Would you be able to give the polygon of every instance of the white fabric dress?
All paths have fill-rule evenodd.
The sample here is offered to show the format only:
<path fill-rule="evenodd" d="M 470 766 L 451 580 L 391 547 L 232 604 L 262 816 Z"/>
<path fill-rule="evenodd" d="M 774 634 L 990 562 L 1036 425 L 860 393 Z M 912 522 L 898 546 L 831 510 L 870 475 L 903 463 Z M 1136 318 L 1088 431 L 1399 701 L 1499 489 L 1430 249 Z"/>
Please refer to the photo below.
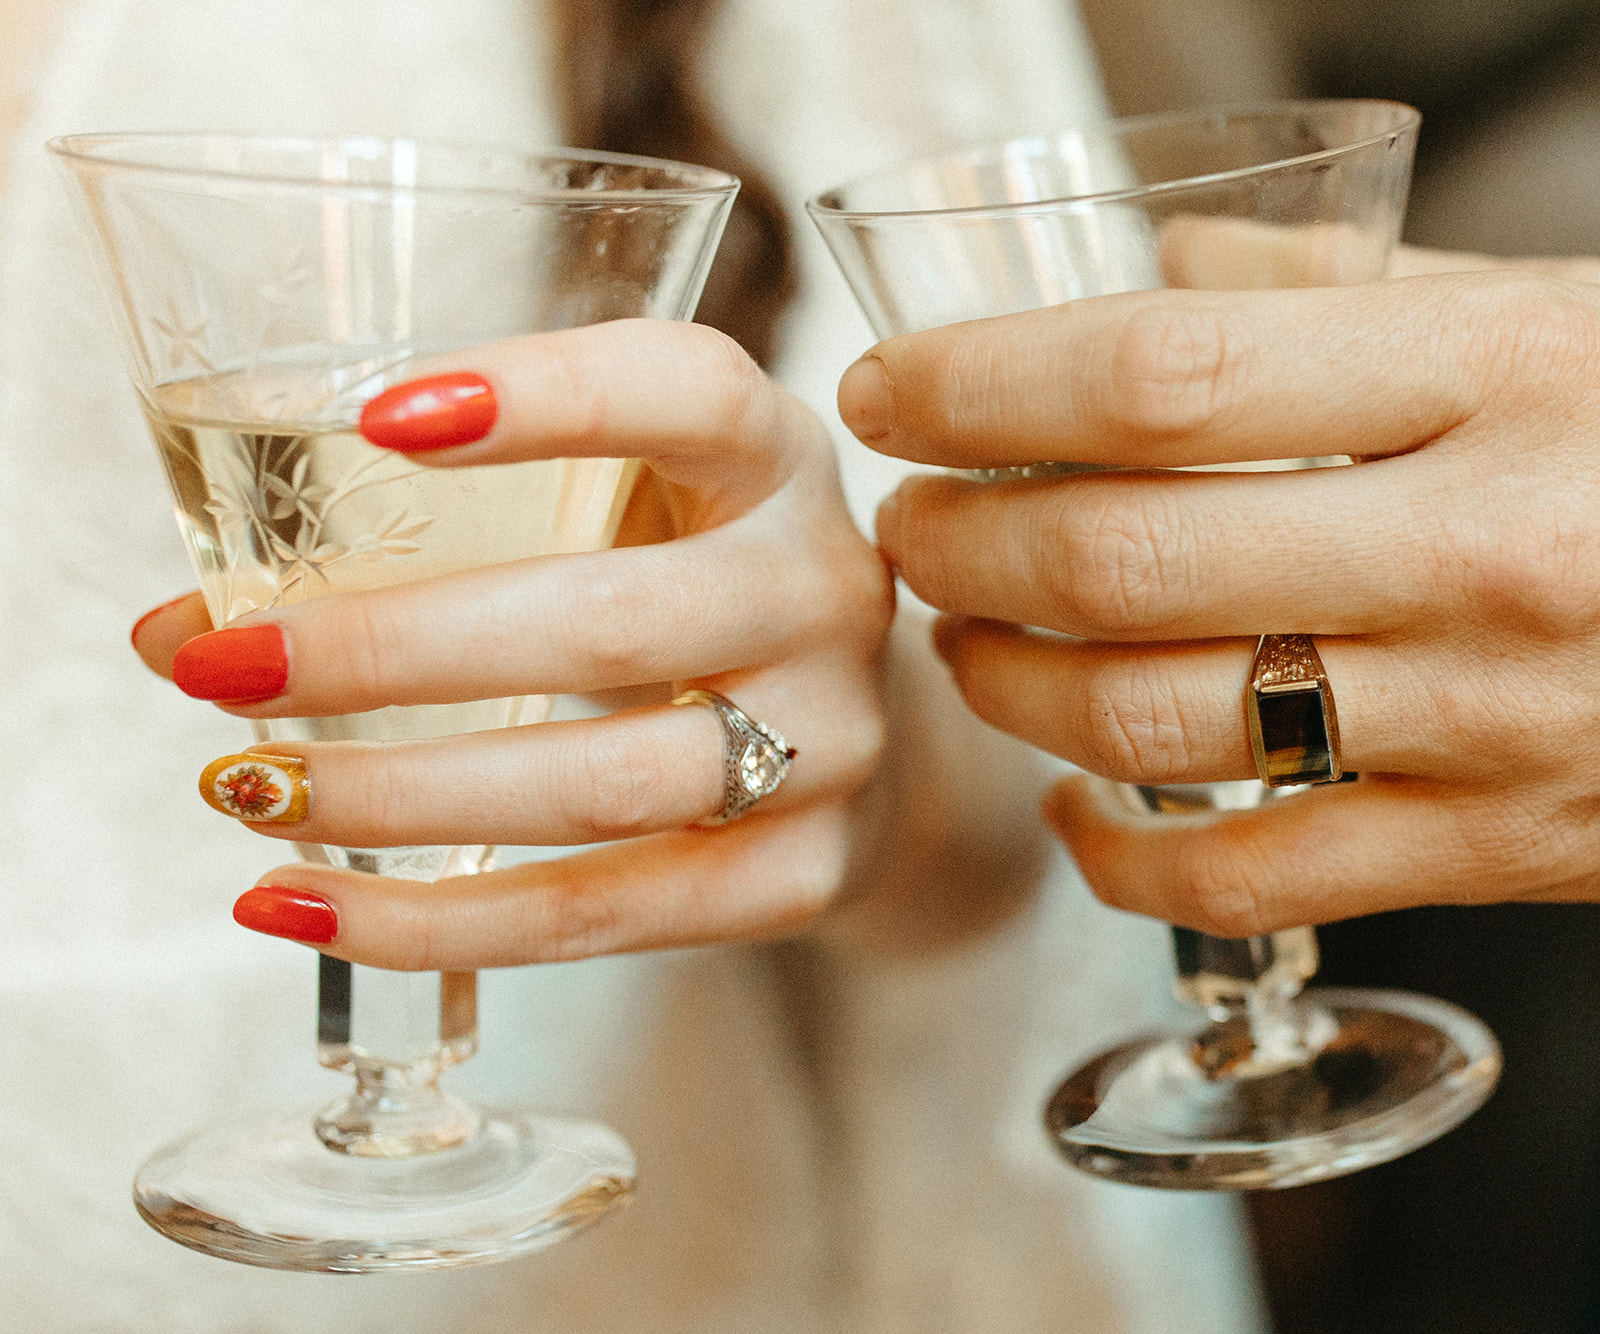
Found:
<path fill-rule="evenodd" d="M 1065 1068 L 1160 1010 L 1167 977 L 1162 929 L 1098 907 L 1057 852 L 1035 909 L 961 950 L 899 962 L 830 956 L 814 947 L 716 949 L 485 974 L 483 1051 L 457 1085 L 604 1116 L 639 1149 L 642 1187 L 635 1206 L 567 1245 L 525 1260 L 472 1272 L 345 1279 L 246 1269 L 185 1251 L 144 1228 L 127 1200 L 130 1175 L 152 1147 L 240 1104 L 331 1098 L 339 1080 L 313 1064 L 313 970 L 307 950 L 238 930 L 228 904 L 283 852 L 207 811 L 193 794 L 194 774 L 241 741 L 240 725 L 149 676 L 125 644 L 136 614 L 193 584 L 86 257 L 40 144 L 59 132 L 154 128 L 352 131 L 522 143 L 558 142 L 537 5 L 518 0 L 80 0 L 16 151 L 0 222 L 0 1327 L 24 1334 L 360 1334 L 405 1331 L 699 1334 L 1247 1333 L 1262 1326 L 1233 1202 L 1103 1186 L 1055 1160 L 1038 1124 L 1041 1101 Z M 1047 0 L 728 0 L 707 57 L 720 113 L 791 203 L 855 173 L 952 143 L 1048 127 L 1097 113 L 1099 92 L 1075 15 Z M 806 277 L 777 373 L 834 424 L 836 377 L 871 338 L 808 226 L 797 223 Z M 850 443 L 838 429 L 852 503 L 863 523 L 900 468 Z M 975 745 L 1012 745 L 974 728 Z"/>

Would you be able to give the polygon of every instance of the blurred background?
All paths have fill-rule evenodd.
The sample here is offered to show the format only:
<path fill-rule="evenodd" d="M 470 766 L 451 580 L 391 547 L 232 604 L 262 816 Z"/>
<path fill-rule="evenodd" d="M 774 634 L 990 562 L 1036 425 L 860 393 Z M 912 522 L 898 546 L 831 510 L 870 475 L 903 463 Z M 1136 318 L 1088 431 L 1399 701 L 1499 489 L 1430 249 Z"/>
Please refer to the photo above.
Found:
<path fill-rule="evenodd" d="M 1254 1196 L 1251 1201 L 1264 1275 L 1279 1334 L 1490 1334 L 1559 1334 L 1600 1329 L 1600 906 L 1510 906 L 1410 911 L 1323 928 L 1321 983 L 1405 987 L 1448 998 L 1482 1016 L 1500 1037 L 1507 1058 L 1501 1089 L 1484 1110 L 1444 1140 L 1393 1164 L 1323 1185 Z M 1417 105 L 1424 117 L 1405 239 L 1418 244 L 1504 254 L 1600 254 L 1600 7 L 1592 0 L 1081 0 L 1119 114 L 1299 95 L 1386 97 Z"/>

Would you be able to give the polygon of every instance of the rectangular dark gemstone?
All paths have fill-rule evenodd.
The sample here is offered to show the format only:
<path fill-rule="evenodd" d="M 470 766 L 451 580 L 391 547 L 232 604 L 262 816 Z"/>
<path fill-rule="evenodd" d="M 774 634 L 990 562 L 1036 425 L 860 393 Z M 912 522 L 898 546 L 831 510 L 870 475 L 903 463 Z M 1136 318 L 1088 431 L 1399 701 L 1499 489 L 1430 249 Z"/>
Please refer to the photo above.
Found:
<path fill-rule="evenodd" d="M 1257 702 L 1268 774 L 1276 782 L 1305 782 L 1328 781 L 1334 776 L 1321 689 L 1314 682 L 1257 691 Z"/>

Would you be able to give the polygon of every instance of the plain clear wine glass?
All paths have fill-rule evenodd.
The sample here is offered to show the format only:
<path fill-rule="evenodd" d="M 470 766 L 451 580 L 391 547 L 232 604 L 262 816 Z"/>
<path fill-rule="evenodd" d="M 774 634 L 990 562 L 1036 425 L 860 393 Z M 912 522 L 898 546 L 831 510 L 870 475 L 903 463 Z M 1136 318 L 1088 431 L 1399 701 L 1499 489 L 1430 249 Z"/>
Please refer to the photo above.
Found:
<path fill-rule="evenodd" d="M 1326 101 L 1149 116 L 927 160 L 850 183 L 812 200 L 809 209 L 878 337 L 1043 307 L 1087 296 L 1160 287 L 1219 288 L 1306 286 L 1364 282 L 1382 278 L 1400 229 L 1419 117 L 1410 107 L 1375 101 Z M 1046 1107 L 1047 1129 L 1070 1162 L 1096 1175 L 1135 1184 L 1184 1189 L 1246 1189 L 1294 1185 L 1384 1162 L 1443 1134 L 1481 1105 L 1497 1081 L 1501 1060 L 1493 1035 L 1476 1019 L 1444 1001 L 1394 991 L 1301 990 L 1319 966 L 1314 932 L 1307 927 L 1244 940 L 1224 940 L 1174 928 L 1178 995 L 1201 1012 L 1187 1027 L 1137 1038 L 1097 1057 L 1066 1080 Z M 1138 811 L 1190 815 L 1248 808 L 1296 790 L 1249 782 L 1163 787 L 1108 786 Z M 1082 470 L 1068 461 L 972 474 L 987 480 L 1049 479 Z"/>
<path fill-rule="evenodd" d="M 493 468 L 433 470 L 366 443 L 355 429 L 362 405 L 434 354 L 509 336 L 627 317 L 690 318 L 739 182 L 726 174 L 676 163 L 561 150 L 540 154 L 394 140 L 145 135 L 69 137 L 51 144 L 96 249 L 131 375 L 168 479 L 179 524 L 216 625 L 258 609 L 523 558 L 602 549 L 612 542 L 637 466 L 625 459 L 540 460 Z M 328 1107 L 241 1118 L 197 1133 L 156 1153 L 137 1174 L 135 1204 L 152 1226 L 189 1247 L 239 1261 L 284 1269 L 347 1271 L 485 1263 L 541 1247 L 598 1218 L 630 1193 L 636 1169 L 630 1147 L 608 1126 L 510 1108 L 476 1107 L 439 1089 L 439 1075 L 477 1049 L 475 973 L 388 973 L 320 955 L 318 1060 L 355 1078 L 349 1093 Z M 541 697 L 378 709 L 364 714 L 258 723 L 257 740 L 394 740 L 432 737 L 542 721 L 550 701 Z M 491 847 L 334 848 L 297 845 L 304 859 L 422 881 L 486 870 Z"/>

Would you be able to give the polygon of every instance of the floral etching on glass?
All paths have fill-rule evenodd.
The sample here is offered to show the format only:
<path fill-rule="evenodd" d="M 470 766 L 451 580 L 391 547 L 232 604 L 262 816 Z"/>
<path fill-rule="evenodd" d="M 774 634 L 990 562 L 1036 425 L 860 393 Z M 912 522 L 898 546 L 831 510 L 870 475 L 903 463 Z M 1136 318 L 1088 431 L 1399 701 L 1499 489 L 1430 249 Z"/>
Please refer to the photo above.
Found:
<path fill-rule="evenodd" d="M 253 609 L 297 601 L 329 588 L 328 568 L 348 559 L 370 562 L 413 554 L 420 549 L 418 539 L 434 520 L 399 504 L 352 537 L 347 526 L 341 541 L 329 538 L 337 510 L 354 496 L 413 474 L 417 466 L 397 456 L 383 454 L 365 458 L 335 481 L 319 480 L 313 460 L 317 434 L 240 433 L 236 437 L 238 448 L 212 464 L 205 510 L 215 523 L 226 585 L 223 601 L 230 619 Z M 243 567 L 254 577 L 265 571 L 276 593 L 270 600 L 237 596 L 234 577 Z"/>

